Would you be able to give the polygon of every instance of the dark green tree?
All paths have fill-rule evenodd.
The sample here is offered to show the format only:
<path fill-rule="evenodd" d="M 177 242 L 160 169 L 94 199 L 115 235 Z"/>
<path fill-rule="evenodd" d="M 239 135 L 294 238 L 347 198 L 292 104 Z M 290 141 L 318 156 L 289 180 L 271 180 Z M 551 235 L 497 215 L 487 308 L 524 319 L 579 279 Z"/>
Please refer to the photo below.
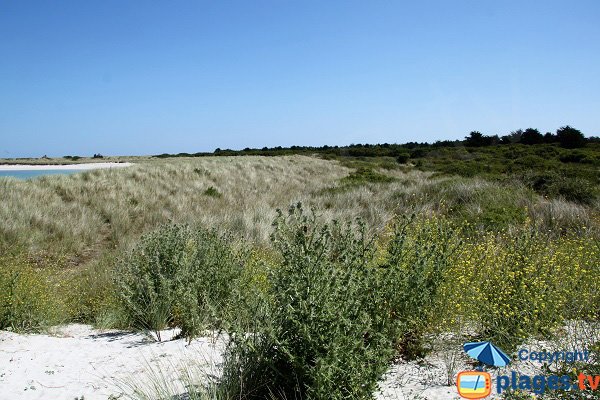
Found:
<path fill-rule="evenodd" d="M 540 144 L 544 142 L 544 137 L 539 131 L 539 130 L 532 128 L 528 128 L 522 133 L 520 141 L 523 144 L 529 145 Z"/>
<path fill-rule="evenodd" d="M 487 136 L 478 131 L 473 131 L 466 137 L 464 142 L 465 146 L 472 147 L 489 146 L 493 144 L 498 141 L 498 136 Z"/>
<path fill-rule="evenodd" d="M 503 144 L 519 143 L 523 134 L 523 132 L 521 129 L 514 131 L 513 130 L 510 134 L 502 136 L 500 139 L 500 143 Z"/>
<path fill-rule="evenodd" d="M 553 134 L 550 132 L 546 132 L 546 133 L 544 136 L 544 143 L 554 143 L 558 141 L 557 137 Z"/>
<path fill-rule="evenodd" d="M 556 135 L 561 147 L 568 148 L 576 148 L 585 146 L 586 141 L 584 135 L 578 130 L 568 125 L 562 127 L 557 130 Z"/>

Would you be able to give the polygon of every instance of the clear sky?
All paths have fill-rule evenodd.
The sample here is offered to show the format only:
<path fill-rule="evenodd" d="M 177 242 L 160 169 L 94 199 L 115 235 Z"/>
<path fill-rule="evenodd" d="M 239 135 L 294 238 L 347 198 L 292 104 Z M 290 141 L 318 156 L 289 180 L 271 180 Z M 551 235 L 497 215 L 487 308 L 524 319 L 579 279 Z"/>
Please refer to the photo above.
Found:
<path fill-rule="evenodd" d="M 588 135 L 600 135 L 600 1 L 456 1 L 210 1 L 16 1 L 0 0 L 0 157 L 86 155 L 99 152 L 108 155 L 211 151 L 216 147 L 239 149 L 246 147 L 424 141 L 462 138 L 472 130 L 501 135 L 520 128 L 535 127 L 546 133 L 568 123 Z"/>

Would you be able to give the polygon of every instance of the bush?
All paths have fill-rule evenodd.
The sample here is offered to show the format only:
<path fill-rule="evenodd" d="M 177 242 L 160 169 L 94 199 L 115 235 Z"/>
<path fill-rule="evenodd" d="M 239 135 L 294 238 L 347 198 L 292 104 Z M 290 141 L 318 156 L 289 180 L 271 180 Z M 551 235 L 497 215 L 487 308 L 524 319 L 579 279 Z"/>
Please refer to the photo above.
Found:
<path fill-rule="evenodd" d="M 574 150 L 576 151 L 570 151 L 559 157 L 560 161 L 566 163 L 592 163 L 583 152 Z"/>
<path fill-rule="evenodd" d="M 396 158 L 397 162 L 400 164 L 405 164 L 409 161 L 410 157 L 410 154 L 408 153 L 400 153 Z"/>
<path fill-rule="evenodd" d="M 204 329 L 221 327 L 231 308 L 243 269 L 243 258 L 241 253 L 234 251 L 227 243 L 227 239 L 212 231 L 201 229 L 193 229 L 186 225 L 166 225 L 142 238 L 140 243 L 120 262 L 115 279 L 123 306 L 130 324 L 135 327 L 154 331 L 160 341 L 160 330 L 168 326 L 176 326 L 182 329 L 181 335 L 190 339 L 198 334 Z"/>
<path fill-rule="evenodd" d="M 386 236 L 376 243 L 368 237 L 363 224 L 320 223 L 314 214 L 306 215 L 298 204 L 285 215 L 279 211 L 272 237 L 274 247 L 280 255 L 281 262 L 270 269 L 268 289 L 260 312 L 256 314 L 255 326 L 249 331 L 242 329 L 232 333 L 233 340 L 227 352 L 221 385 L 235 391 L 234 398 L 285 398 L 328 399 L 371 398 L 377 382 L 398 349 L 407 357 L 421 356 L 426 352 L 425 335 L 434 332 L 439 318 L 436 308 L 441 302 L 439 290 L 445 280 L 452 255 L 459 243 L 448 222 L 436 219 L 399 218 Z"/>
<path fill-rule="evenodd" d="M 526 155 L 516 159 L 511 165 L 511 169 L 517 171 L 525 169 L 543 169 L 548 167 L 548 163 L 546 159 L 542 157 L 535 155 Z"/>
<path fill-rule="evenodd" d="M 482 214 L 474 216 L 474 222 L 481 225 L 490 230 L 499 231 L 513 225 L 518 225 L 524 222 L 527 216 L 527 209 L 516 204 L 501 204 L 487 203 L 482 205 Z"/>
<path fill-rule="evenodd" d="M 272 237 L 274 246 L 281 256 L 281 264 L 271 269 L 268 296 L 263 303 L 263 312 L 257 314 L 257 325 L 249 335 L 244 330 L 234 335 L 234 344 L 230 347 L 225 363 L 224 382 L 241 391 L 235 398 L 284 398 L 325 399 L 370 398 L 378 379 L 385 370 L 393 354 L 393 331 L 390 322 L 390 312 L 381 279 L 380 269 L 372 264 L 374 247 L 361 223 L 354 227 L 333 222 L 329 225 L 319 223 L 314 215 L 305 215 L 300 205 L 290 208 L 288 215 L 279 212 Z"/>
<path fill-rule="evenodd" d="M 561 177 L 553 182 L 548 188 L 548 192 L 552 195 L 562 197 L 567 200 L 585 204 L 591 205 L 596 201 L 598 194 L 598 189 L 587 180 L 579 178 L 573 178 Z"/>
<path fill-rule="evenodd" d="M 395 181 L 395 178 L 377 172 L 370 168 L 361 167 L 353 171 L 346 177 L 342 178 L 342 183 L 346 185 L 358 185 L 370 183 L 387 183 Z"/>
<path fill-rule="evenodd" d="M 222 195 L 217 189 L 212 186 L 211 186 L 204 191 L 204 195 L 211 197 L 219 198 L 223 196 Z"/>
<path fill-rule="evenodd" d="M 546 248 L 532 232 L 524 231 L 513 239 L 507 239 L 501 249 L 486 248 L 484 259 L 480 263 L 481 272 L 478 284 L 480 304 L 476 307 L 480 313 L 479 319 L 482 323 L 482 335 L 509 352 L 530 335 L 547 335 L 561 320 L 561 309 L 564 299 L 556 284 L 554 274 L 562 272 L 543 262 L 543 252 Z M 502 245 L 496 241 L 495 245 Z M 548 296 L 551 292 L 555 296 Z"/>
<path fill-rule="evenodd" d="M 537 192 L 544 195 L 552 197 L 561 197 L 567 200 L 583 204 L 593 205 L 598 196 L 598 187 L 587 179 L 576 177 L 567 177 L 555 172 L 535 172 L 531 171 L 522 175 L 520 179 L 527 185 Z"/>

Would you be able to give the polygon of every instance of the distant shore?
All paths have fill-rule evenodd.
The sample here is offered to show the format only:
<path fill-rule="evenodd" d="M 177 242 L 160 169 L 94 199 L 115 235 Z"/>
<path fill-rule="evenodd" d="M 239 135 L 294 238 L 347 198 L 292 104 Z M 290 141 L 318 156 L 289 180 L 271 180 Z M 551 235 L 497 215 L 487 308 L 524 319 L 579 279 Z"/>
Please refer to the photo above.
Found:
<path fill-rule="evenodd" d="M 103 163 L 91 163 L 69 164 L 41 164 L 37 165 L 33 164 L 12 164 L 0 165 L 0 171 L 32 170 L 88 170 L 93 169 L 116 168 L 121 168 L 133 165 L 133 163 L 125 162 L 105 162 Z"/>

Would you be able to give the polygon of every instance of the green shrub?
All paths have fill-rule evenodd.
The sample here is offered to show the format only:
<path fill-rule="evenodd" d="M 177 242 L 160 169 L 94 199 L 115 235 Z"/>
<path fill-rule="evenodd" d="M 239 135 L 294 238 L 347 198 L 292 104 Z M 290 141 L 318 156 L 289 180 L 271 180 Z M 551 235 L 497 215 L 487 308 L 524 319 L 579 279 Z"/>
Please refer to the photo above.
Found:
<path fill-rule="evenodd" d="M 592 277 L 598 274 L 598 249 L 594 247 L 594 240 L 585 237 L 569 236 L 553 239 L 536 231 L 532 226 L 525 225 L 521 228 L 499 234 L 490 233 L 474 240 L 467 241 L 461 248 L 455 263 L 450 270 L 452 291 L 445 291 L 449 309 L 471 321 L 477 326 L 482 339 L 491 341 L 507 351 L 512 351 L 527 338 L 547 338 L 566 320 L 586 320 L 596 318 L 595 309 L 587 304 L 596 304 L 598 295 L 597 284 Z"/>
<path fill-rule="evenodd" d="M 352 172 L 346 177 L 342 178 L 341 183 L 347 185 L 358 185 L 370 183 L 387 183 L 395 181 L 395 178 L 382 174 L 373 170 L 373 169 L 361 167 Z"/>
<path fill-rule="evenodd" d="M 577 177 L 569 177 L 554 171 L 536 172 L 530 171 L 521 175 L 520 179 L 538 193 L 552 197 L 561 197 L 567 200 L 585 204 L 591 205 L 597 200 L 598 194 L 598 186 L 588 179 Z"/>
<path fill-rule="evenodd" d="M 555 276 L 562 272 L 560 268 L 545 261 L 544 255 L 546 248 L 541 237 L 536 235 L 535 231 L 523 229 L 512 237 L 505 236 L 502 241 L 492 240 L 493 247 L 489 247 L 481 257 L 479 266 L 481 273 L 476 283 L 480 293 L 479 304 L 475 306 L 480 313 L 479 320 L 482 324 L 482 335 L 509 352 L 529 336 L 546 335 L 559 324 L 563 317 L 561 310 L 564 301 L 559 283 Z M 492 248 L 501 245 L 502 249 Z"/>
<path fill-rule="evenodd" d="M 320 190 L 320 194 L 331 194 L 342 193 L 362 185 L 373 184 L 383 184 L 396 181 L 396 178 L 383 174 L 372 169 L 371 165 L 364 166 L 360 163 L 358 163 L 359 166 L 347 176 L 342 178 L 336 186 L 324 188 Z M 356 164 L 355 162 L 350 164 Z"/>
<path fill-rule="evenodd" d="M 299 205 L 290 209 L 287 216 L 280 212 L 275 222 L 275 231 L 272 236 L 273 244 L 281 257 L 281 264 L 271 270 L 268 296 L 263 303 L 263 312 L 255 314 L 257 323 L 251 335 L 243 331 L 234 335 L 234 343 L 227 354 L 223 382 L 241 391 L 235 398 L 284 398 L 325 399 L 370 398 L 378 379 L 385 370 L 393 353 L 393 337 L 387 304 L 379 268 L 369 264 L 373 259 L 373 242 L 367 237 L 364 226 L 359 223 L 355 228 L 335 222 L 329 225 L 319 223 L 314 215 L 306 215 Z"/>
<path fill-rule="evenodd" d="M 570 151 L 568 152 L 567 152 L 563 155 L 559 157 L 560 161 L 566 163 L 591 163 L 592 161 L 587 158 L 586 154 L 580 151 Z"/>
<path fill-rule="evenodd" d="M 216 328 L 221 326 L 234 299 L 234 294 L 243 269 L 243 257 L 227 244 L 227 238 L 219 236 L 216 232 L 202 229 L 193 229 L 186 225 L 166 225 L 143 237 L 140 242 L 119 264 L 115 280 L 123 307 L 131 325 L 138 328 L 154 331 L 160 341 L 159 331 L 167 326 L 176 326 L 182 328 L 181 336 L 192 338 L 208 327 Z"/>
<path fill-rule="evenodd" d="M 410 154 L 408 153 L 402 153 L 397 156 L 396 159 L 399 164 L 405 164 L 409 161 L 410 157 Z"/>
<path fill-rule="evenodd" d="M 222 195 L 217 189 L 212 186 L 211 186 L 205 190 L 204 193 L 206 195 L 212 197 L 218 198 L 222 197 Z"/>
<path fill-rule="evenodd" d="M 536 168 L 543 168 L 547 165 L 547 161 L 545 158 L 535 155 L 526 155 L 515 160 L 512 166 L 514 170 L 518 170 Z"/>
<path fill-rule="evenodd" d="M 578 203 L 591 205 L 596 201 L 598 194 L 598 188 L 586 179 L 576 178 L 568 178 L 564 177 L 556 180 L 548 187 L 548 192 L 553 195 L 562 197 L 570 201 L 578 202 Z"/>
<path fill-rule="evenodd" d="M 482 205 L 482 213 L 474 218 L 476 224 L 481 224 L 489 229 L 500 230 L 509 226 L 522 224 L 526 219 L 527 215 L 527 211 L 525 207 L 520 207 L 515 204 L 499 204 L 490 203 Z"/>

